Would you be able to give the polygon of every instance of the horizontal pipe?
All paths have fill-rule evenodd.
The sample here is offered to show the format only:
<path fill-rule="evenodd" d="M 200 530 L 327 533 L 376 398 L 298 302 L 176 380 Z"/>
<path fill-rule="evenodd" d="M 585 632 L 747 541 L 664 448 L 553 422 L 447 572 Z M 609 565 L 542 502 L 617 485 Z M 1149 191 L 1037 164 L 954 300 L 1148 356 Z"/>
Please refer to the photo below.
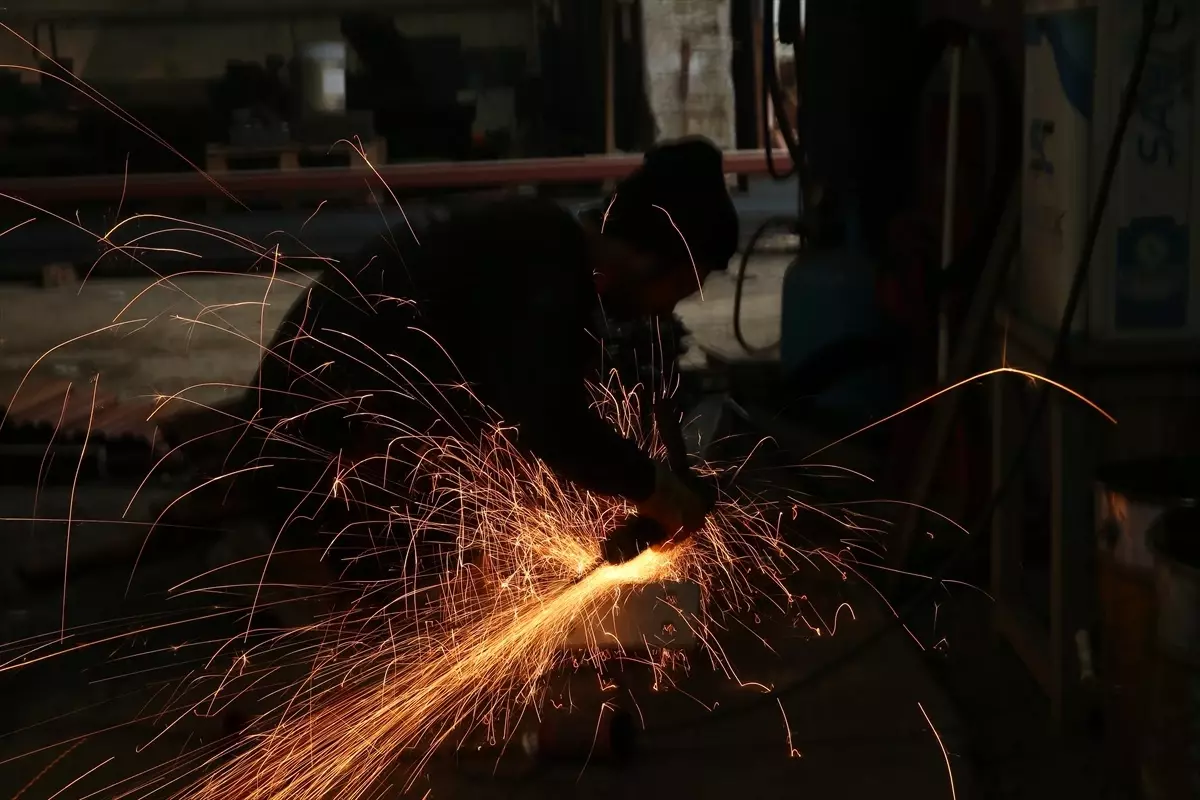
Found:
<path fill-rule="evenodd" d="M 361 189 L 375 179 L 360 168 L 305 168 L 296 170 L 247 170 L 222 173 L 219 181 L 198 170 L 192 172 L 7 179 L 0 182 L 0 193 L 37 205 L 144 199 L 220 198 L 222 187 L 237 198 L 286 195 L 293 192 L 332 192 Z M 641 154 L 625 154 L 556 158 L 510 159 L 487 161 L 410 163 L 376 166 L 377 174 L 391 190 L 471 188 L 551 183 L 589 183 L 620 179 L 641 165 Z M 726 151 L 725 168 L 728 174 L 759 175 L 767 173 L 766 156 L 763 150 Z"/>
<path fill-rule="evenodd" d="M 105 254 L 95 238 L 112 225 L 111 219 L 98 210 L 85 208 L 75 215 L 82 229 L 50 216 L 29 214 L 36 219 L 0 237 L 0 283 L 40 281 L 44 265 L 54 262 L 69 263 L 91 278 L 130 278 L 148 280 L 156 274 L 169 276 L 192 270 L 242 273 L 264 265 L 250 254 L 220 239 L 187 232 L 191 226 L 166 219 L 143 218 L 125 223 L 113 238 L 118 242 L 140 241 L 158 250 L 139 252 L 137 261 Z M 313 215 L 311 211 L 261 211 L 196 216 L 192 221 L 247 239 L 266 251 L 278 244 L 283 254 L 290 256 L 317 254 L 339 260 L 353 257 L 371 237 L 380 235 L 390 225 L 402 225 L 406 216 L 415 226 L 428 216 L 427 204 L 419 200 L 404 200 L 403 213 L 389 202 L 381 208 L 331 209 Z M 749 193 L 734 195 L 743 231 L 754 230 L 763 219 L 788 208 L 794 200 L 788 184 L 762 187 L 753 182 Z M 562 203 L 573 211 L 586 200 Z M 297 268 L 311 264 L 305 261 L 296 261 Z"/>

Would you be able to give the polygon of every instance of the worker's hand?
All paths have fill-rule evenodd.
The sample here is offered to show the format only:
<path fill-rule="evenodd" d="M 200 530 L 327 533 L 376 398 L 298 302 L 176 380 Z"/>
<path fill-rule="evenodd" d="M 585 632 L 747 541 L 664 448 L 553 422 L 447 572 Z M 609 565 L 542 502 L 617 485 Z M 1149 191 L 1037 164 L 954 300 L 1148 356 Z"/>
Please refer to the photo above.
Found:
<path fill-rule="evenodd" d="M 641 516 L 654 520 L 667 534 L 666 544 L 675 544 L 688 538 L 704 526 L 710 505 L 704 497 L 689 486 L 664 465 L 656 466 L 655 490 L 651 496 L 637 505 L 637 513 Z"/>

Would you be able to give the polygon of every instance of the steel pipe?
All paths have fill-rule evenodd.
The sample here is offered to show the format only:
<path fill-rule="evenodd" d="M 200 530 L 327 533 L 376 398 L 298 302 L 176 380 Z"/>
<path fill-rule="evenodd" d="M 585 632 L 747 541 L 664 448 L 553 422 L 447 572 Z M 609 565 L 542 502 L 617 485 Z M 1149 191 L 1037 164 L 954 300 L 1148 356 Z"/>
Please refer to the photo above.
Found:
<path fill-rule="evenodd" d="M 359 168 L 306 168 L 292 171 L 248 170 L 223 173 L 218 180 L 198 170 L 192 172 L 9 179 L 0 181 L 0 193 L 37 205 L 144 199 L 218 198 L 222 188 L 236 197 L 277 196 L 297 192 L 335 192 L 360 189 L 378 179 Z M 641 164 L 641 153 L 557 158 L 511 159 L 490 161 L 438 162 L 381 165 L 375 168 L 379 178 L 392 190 L 471 188 L 547 183 L 596 183 L 623 178 Z M 766 156 L 763 150 L 726 151 L 725 168 L 729 174 L 756 175 L 767 174 Z"/>

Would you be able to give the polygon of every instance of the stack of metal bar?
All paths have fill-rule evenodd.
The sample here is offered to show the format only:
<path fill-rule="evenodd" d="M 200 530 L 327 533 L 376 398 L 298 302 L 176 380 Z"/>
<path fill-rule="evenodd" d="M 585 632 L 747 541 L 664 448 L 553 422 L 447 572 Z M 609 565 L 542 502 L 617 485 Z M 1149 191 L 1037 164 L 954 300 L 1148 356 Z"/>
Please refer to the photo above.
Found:
<path fill-rule="evenodd" d="M 113 395 L 94 394 L 89 386 L 77 386 L 65 379 L 24 387 L 7 407 L 0 406 L 0 481 L 3 486 L 29 486 L 68 485 L 95 480 L 140 480 L 146 476 L 161 452 L 161 443 L 157 442 L 156 422 L 151 418 L 156 406 L 150 399 L 123 401 Z"/>

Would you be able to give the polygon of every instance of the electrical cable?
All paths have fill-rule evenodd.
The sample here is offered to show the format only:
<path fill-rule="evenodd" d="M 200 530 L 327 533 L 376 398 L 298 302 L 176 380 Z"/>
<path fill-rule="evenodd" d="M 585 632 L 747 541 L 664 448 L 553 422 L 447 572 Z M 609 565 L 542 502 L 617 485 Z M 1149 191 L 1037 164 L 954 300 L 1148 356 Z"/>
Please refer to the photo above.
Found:
<path fill-rule="evenodd" d="M 1072 335 L 1074 318 L 1083 294 L 1126 133 L 1135 109 L 1135 103 L 1143 77 L 1158 16 L 1160 0 L 1143 0 L 1143 28 L 1138 41 L 1129 78 L 1123 92 L 1111 142 L 1107 151 L 1094 205 L 1090 213 L 1084 245 L 1077 263 L 1047 372 L 1050 378 L 1060 371 L 1066 360 Z M 714 724 L 755 712 L 788 696 L 816 685 L 827 676 L 862 656 L 905 623 L 921 608 L 964 557 L 972 550 L 976 540 L 967 538 L 928 580 L 926 587 L 911 597 L 894 618 L 867 636 L 854 647 L 796 680 L 762 695 L 751 702 L 710 712 L 704 716 L 647 729 L 646 734 L 662 734 Z M 1053 388 L 1050 384 L 1043 382 L 1034 408 L 1016 453 L 1005 470 L 1000 483 L 969 530 L 976 530 L 988 523 L 1029 457 Z"/>
<path fill-rule="evenodd" d="M 771 131 L 764 131 L 764 146 L 768 172 L 775 180 L 782 181 L 798 176 L 801 184 L 800 197 L 804 197 L 808 178 L 803 171 L 804 157 L 798 134 L 799 120 L 794 125 L 783 112 L 786 108 L 778 73 L 775 46 L 774 3 L 769 0 L 762 4 L 762 68 L 763 84 L 760 99 L 761 117 L 765 126 L 772 108 L 792 164 L 788 171 L 780 171 L 774 159 Z M 767 345 L 751 345 L 745 336 L 741 324 L 741 310 L 745 278 L 750 260 L 756 253 L 758 244 L 768 231 L 779 227 L 799 234 L 804 209 L 799 209 L 796 215 L 773 216 L 764 221 L 752 234 L 743 250 L 735 278 L 735 290 L 732 316 L 734 335 L 740 346 L 750 355 L 771 350 L 780 345 L 780 339 Z M 799 70 L 803 33 L 799 31 L 796 40 L 797 118 L 800 113 L 800 77 Z"/>
<path fill-rule="evenodd" d="M 782 112 L 786 108 L 777 69 L 776 45 L 776 33 L 774 23 L 774 2 L 769 1 L 762 4 L 763 90 L 760 99 L 761 117 L 766 127 L 771 107 L 775 112 L 775 118 L 792 163 L 791 167 L 785 172 L 780 170 L 774 160 L 771 130 L 764 130 L 764 148 L 769 175 L 778 180 L 786 180 L 800 173 L 804 160 L 797 130 Z"/>
<path fill-rule="evenodd" d="M 795 232 L 799 217 L 787 216 L 775 216 L 767 219 L 754 231 L 742 253 L 735 279 L 733 306 L 733 332 L 740 346 L 749 354 L 753 354 L 772 350 L 780 344 L 781 338 L 768 345 L 752 345 L 746 338 L 741 325 L 741 310 L 745 280 L 750 259 L 756 254 L 759 241 L 772 229 L 783 228 Z"/>

